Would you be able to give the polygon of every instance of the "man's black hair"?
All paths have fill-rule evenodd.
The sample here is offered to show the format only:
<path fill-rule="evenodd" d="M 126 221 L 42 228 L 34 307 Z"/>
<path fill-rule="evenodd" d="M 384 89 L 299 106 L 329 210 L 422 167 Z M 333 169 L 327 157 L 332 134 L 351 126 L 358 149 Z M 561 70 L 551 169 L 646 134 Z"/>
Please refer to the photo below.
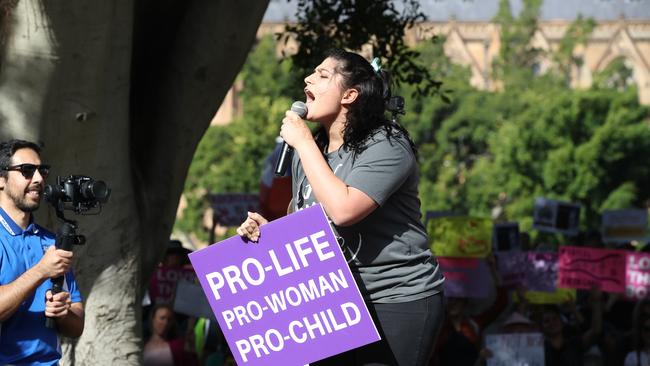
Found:
<path fill-rule="evenodd" d="M 14 139 L 0 143 L 0 177 L 7 177 L 7 171 L 3 169 L 12 165 L 11 159 L 16 151 L 24 148 L 28 148 L 34 150 L 39 156 L 41 153 L 41 146 L 33 142 L 17 139 Z"/>

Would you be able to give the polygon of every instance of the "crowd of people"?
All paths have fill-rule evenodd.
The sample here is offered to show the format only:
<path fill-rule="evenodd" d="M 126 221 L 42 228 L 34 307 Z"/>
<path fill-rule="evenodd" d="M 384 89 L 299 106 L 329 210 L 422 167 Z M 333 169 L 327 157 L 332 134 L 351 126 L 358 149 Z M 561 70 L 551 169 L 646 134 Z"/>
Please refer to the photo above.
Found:
<path fill-rule="evenodd" d="M 644 328 L 650 321 L 650 299 L 630 300 L 622 293 L 606 293 L 596 286 L 588 290 L 576 290 L 575 297 L 569 296 L 560 301 L 528 301 L 526 283 L 508 287 L 502 285 L 496 269 L 497 264 L 492 253 L 487 260 L 491 265 L 495 287 L 490 301 L 466 298 L 448 298 L 446 322 L 438 342 L 431 365 L 484 365 L 495 354 L 486 345 L 486 336 L 491 335 L 495 336 L 519 333 L 537 333 L 543 336 L 542 347 L 545 365 L 623 365 L 628 366 L 649 364 L 650 328 Z M 591 231 L 571 238 L 571 245 L 593 248 L 604 248 L 605 244 L 601 241 L 598 232 Z M 525 250 L 547 252 L 551 246 L 540 244 L 530 246 L 525 235 Z M 626 249 L 619 246 L 611 249 Z"/>
<path fill-rule="evenodd" d="M 496 257 L 492 253 L 486 259 L 490 267 L 494 286 L 488 299 L 447 297 L 444 319 L 429 366 L 456 365 L 487 365 L 496 352 L 486 345 L 486 336 L 496 336 L 508 334 L 539 334 L 544 342 L 539 345 L 544 355 L 544 365 L 555 366 L 597 366 L 622 365 L 627 366 L 650 365 L 650 299 L 631 301 L 616 293 L 606 293 L 595 287 L 590 290 L 576 290 L 576 297 L 568 297 L 565 301 L 553 304 L 541 304 L 527 300 L 525 285 L 505 286 L 501 284 Z M 197 318 L 173 311 L 172 298 L 159 304 L 148 303 L 145 307 L 144 332 L 146 339 L 144 353 L 144 365 L 235 365 L 235 360 L 216 322 L 212 319 Z M 172 241 L 166 255 L 159 268 L 191 268 L 187 257 L 188 250 L 182 249 L 179 242 Z M 590 237 L 577 245 L 602 246 L 597 234 L 593 232 L 579 238 Z M 152 287 L 157 285 L 152 278 Z"/>
<path fill-rule="evenodd" d="M 203 366 L 224 366 L 235 365 L 234 360 L 220 331 L 214 319 L 200 317 L 175 311 L 174 306 L 176 288 L 179 280 L 197 284 L 196 279 L 187 255 L 190 251 L 182 247 L 180 241 L 171 239 L 163 259 L 154 271 L 147 293 L 143 302 L 143 333 L 144 337 L 143 362 L 144 366 L 170 366 L 174 365 Z M 166 275 L 168 280 L 160 279 Z"/>

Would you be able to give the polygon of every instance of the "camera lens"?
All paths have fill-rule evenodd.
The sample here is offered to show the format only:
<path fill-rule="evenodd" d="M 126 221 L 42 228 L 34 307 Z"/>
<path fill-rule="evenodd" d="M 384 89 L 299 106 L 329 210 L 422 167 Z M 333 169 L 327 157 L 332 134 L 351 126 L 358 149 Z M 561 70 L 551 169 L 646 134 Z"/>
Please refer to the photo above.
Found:
<path fill-rule="evenodd" d="M 80 190 L 82 196 L 88 200 L 95 200 L 103 202 L 108 198 L 109 192 L 108 188 L 105 182 L 92 180 L 87 182 L 82 183 Z"/>
<path fill-rule="evenodd" d="M 47 202 L 56 203 L 59 199 L 61 196 L 61 190 L 57 187 L 53 185 L 46 185 L 44 188 L 44 198 Z"/>

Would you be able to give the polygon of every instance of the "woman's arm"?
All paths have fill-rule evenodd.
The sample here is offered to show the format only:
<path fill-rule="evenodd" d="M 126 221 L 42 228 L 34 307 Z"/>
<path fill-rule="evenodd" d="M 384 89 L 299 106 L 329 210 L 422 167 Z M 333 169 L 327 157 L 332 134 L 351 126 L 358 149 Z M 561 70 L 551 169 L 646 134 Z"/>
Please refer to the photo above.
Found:
<path fill-rule="evenodd" d="M 334 174 L 322 155 L 313 139 L 308 139 L 297 144 L 294 148 L 299 155 L 302 167 L 316 197 L 317 201 L 321 203 L 324 209 L 334 224 L 338 226 L 347 226 L 352 225 L 360 221 L 367 216 L 379 206 L 373 199 L 363 192 L 353 187 L 348 186 Z"/>

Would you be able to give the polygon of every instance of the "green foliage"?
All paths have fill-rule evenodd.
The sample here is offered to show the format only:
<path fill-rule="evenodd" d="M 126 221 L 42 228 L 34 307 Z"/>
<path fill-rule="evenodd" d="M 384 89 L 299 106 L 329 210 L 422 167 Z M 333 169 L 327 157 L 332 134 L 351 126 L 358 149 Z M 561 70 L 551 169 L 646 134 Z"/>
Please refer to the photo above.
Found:
<path fill-rule="evenodd" d="M 514 45 L 501 51 L 508 61 L 500 64 L 509 82 L 502 92 L 479 91 L 468 86 L 469 70 L 451 64 L 442 51 L 442 42 L 420 45 L 418 63 L 432 66 L 438 78 L 447 86 L 453 86 L 449 103 L 427 96 L 407 99 L 407 113 L 402 119 L 419 147 L 421 172 L 420 193 L 423 209 L 463 212 L 479 216 L 489 215 L 502 194 L 507 195 L 506 214 L 509 219 L 519 222 L 523 230 L 531 230 L 534 199 L 539 196 L 580 203 L 583 208 L 581 222 L 584 228 L 598 228 L 602 210 L 645 206 L 650 198 L 650 164 L 643 163 L 643 158 L 650 153 L 650 126 L 647 108 L 639 105 L 635 88 L 623 87 L 619 81 L 629 77 L 621 60 L 598 76 L 603 82 L 588 90 L 569 90 L 562 79 L 552 75 L 537 76 L 527 72 L 538 54 L 528 47 L 534 22 L 532 17 L 525 21 L 509 19 L 515 30 L 508 34 Z M 573 43 L 564 42 L 564 56 L 552 56 L 557 60 L 575 61 L 566 56 L 574 53 L 568 49 L 585 39 L 578 37 Z M 589 23 L 571 27 L 574 35 L 591 27 Z M 551 241 L 559 238 L 532 235 Z M 409 94 L 409 87 L 402 87 L 402 93 Z"/>
<path fill-rule="evenodd" d="M 421 170 L 420 190 L 423 210 L 449 210 L 483 216 L 489 215 L 501 192 L 507 195 L 506 213 L 509 219 L 519 221 L 525 231 L 532 227 L 532 211 L 534 199 L 539 196 L 580 203 L 583 208 L 582 227 L 597 228 L 600 222 L 600 213 L 606 209 L 644 207 L 650 198 L 650 164 L 643 163 L 643 157 L 650 155 L 650 131 L 647 108 L 638 104 L 636 91 L 632 89 L 622 93 L 612 89 L 570 90 L 561 88 L 549 90 L 547 85 L 533 83 L 529 90 L 494 93 L 465 89 L 456 92 L 451 104 L 438 103 L 435 99 L 419 101 L 430 108 L 421 108 L 417 116 L 409 116 L 403 120 L 415 133 L 420 150 Z M 429 130 L 422 121 L 431 121 Z M 443 115 L 443 120 L 432 120 Z"/>
<path fill-rule="evenodd" d="M 585 45 L 597 22 L 590 18 L 585 19 L 580 14 L 577 19 L 572 23 L 565 33 L 560 41 L 558 49 L 553 56 L 555 62 L 559 72 L 567 86 L 571 77 L 571 71 L 574 66 L 579 68 L 583 64 L 583 60 L 579 57 L 574 55 L 574 51 L 577 45 Z"/>
<path fill-rule="evenodd" d="M 524 0 L 522 10 L 518 17 L 513 17 L 509 0 L 500 0 L 498 12 L 493 21 L 500 26 L 501 35 L 499 56 L 495 61 L 493 66 L 495 79 L 500 80 L 508 87 L 524 87 L 533 77 L 533 67 L 542 51 L 531 46 L 530 42 L 537 29 L 537 21 L 542 0 Z"/>
<path fill-rule="evenodd" d="M 648 110 L 637 105 L 637 97 L 635 93 L 620 94 L 614 91 L 569 91 L 550 95 L 536 107 L 530 106 L 522 113 L 515 115 L 495 134 L 488 146 L 492 156 L 484 160 L 482 173 L 471 176 L 470 183 L 482 192 L 486 181 L 507 193 L 511 200 L 508 213 L 512 217 L 529 217 L 532 200 L 536 195 L 581 203 L 584 209 L 583 224 L 593 228 L 598 227 L 600 210 L 605 206 L 613 207 L 614 199 L 608 198 L 623 185 L 632 182 L 638 189 L 636 199 L 623 202 L 620 198 L 615 201 L 620 204 L 641 206 L 650 195 L 648 187 L 649 167 L 638 166 L 637 158 L 650 152 L 650 142 L 644 139 L 650 138 L 650 131 L 643 119 Z M 489 207 L 489 197 L 478 195 L 474 199 L 486 211 Z M 523 97 L 532 97 L 527 93 Z"/>
<path fill-rule="evenodd" d="M 502 28 L 502 46 L 499 57 L 494 65 L 492 78 L 504 82 L 503 91 L 498 93 L 473 90 L 465 86 L 470 78 L 459 70 L 447 72 L 448 61 L 439 49 L 429 49 L 420 53 L 432 59 L 421 61 L 443 70 L 437 77 L 447 85 L 456 85 L 448 104 L 427 97 L 410 99 L 403 122 L 410 130 L 420 149 L 421 177 L 420 193 L 424 210 L 448 210 L 488 216 L 502 194 L 507 196 L 506 212 L 509 219 L 519 221 L 524 231 L 532 227 L 532 210 L 535 197 L 541 196 L 580 203 L 583 208 L 582 227 L 598 228 L 601 212 L 606 209 L 644 207 L 650 198 L 650 165 L 638 160 L 650 153 L 648 109 L 639 105 L 635 88 L 630 88 L 631 73 L 622 60 L 617 60 L 601 74 L 595 76 L 595 86 L 590 90 L 569 90 L 565 87 L 572 67 L 579 66 L 580 60 L 573 56 L 575 47 L 586 41 L 594 26 L 594 21 L 579 18 L 570 26 L 557 52 L 552 55 L 557 72 L 541 76 L 533 74 L 533 67 L 542 53 L 529 45 L 536 30 L 540 1 L 525 1 L 523 12 L 515 19 L 511 14 L 508 1 L 503 0 L 495 20 Z"/>
<path fill-rule="evenodd" d="M 238 78 L 244 82 L 244 87 L 240 94 L 244 101 L 260 96 L 267 97 L 273 99 L 283 97 L 287 97 L 292 91 L 291 79 L 292 69 L 292 62 L 282 62 L 276 53 L 276 43 L 272 36 L 267 35 L 259 40 L 250 54 Z M 255 108 L 248 108 L 245 113 L 257 111 Z"/>
<path fill-rule="evenodd" d="M 419 0 L 402 0 L 403 6 L 398 6 L 393 0 L 358 0 L 354 1 L 326 0 L 298 0 L 297 24 L 287 26 L 286 31 L 279 37 L 287 41 L 293 37 L 300 45 L 298 52 L 291 56 L 300 78 L 297 82 L 300 86 L 303 77 L 322 61 L 323 52 L 331 48 L 358 50 L 370 46 L 374 55 L 382 58 L 383 63 L 393 74 L 394 80 L 398 85 L 403 84 L 415 85 L 415 91 L 420 94 L 436 94 L 442 85 L 431 76 L 430 69 L 417 64 L 415 60 L 418 56 L 418 51 L 407 47 L 404 41 L 405 29 L 411 27 L 417 22 L 425 20 L 425 15 L 419 9 Z"/>
<path fill-rule="evenodd" d="M 594 75 L 593 82 L 594 87 L 599 88 L 611 88 L 622 91 L 633 86 L 634 84 L 632 68 L 627 65 L 624 57 L 619 57 L 614 60 L 602 71 Z"/>

